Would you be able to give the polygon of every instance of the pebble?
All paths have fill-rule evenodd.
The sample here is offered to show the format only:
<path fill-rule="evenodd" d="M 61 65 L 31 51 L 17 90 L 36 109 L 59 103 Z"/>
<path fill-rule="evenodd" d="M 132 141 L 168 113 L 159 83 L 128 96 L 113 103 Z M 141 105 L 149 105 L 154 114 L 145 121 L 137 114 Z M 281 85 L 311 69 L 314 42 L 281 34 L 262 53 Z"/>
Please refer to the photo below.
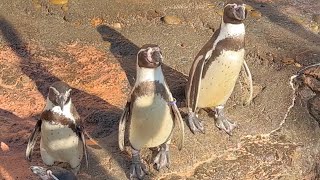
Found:
<path fill-rule="evenodd" d="M 68 3 L 68 0 L 50 0 L 51 5 L 52 4 L 59 5 L 63 5 Z"/>
<path fill-rule="evenodd" d="M 148 12 L 147 10 L 146 17 L 149 21 L 150 20 L 157 18 L 159 18 L 165 15 L 164 14 L 164 13 L 158 10 L 149 10 Z"/>
<path fill-rule="evenodd" d="M 293 58 L 287 57 L 283 59 L 282 62 L 286 65 L 290 65 L 295 63 L 295 60 Z"/>
<path fill-rule="evenodd" d="M 250 16 L 256 18 L 256 19 L 260 19 L 262 16 L 261 12 L 255 10 L 251 10 L 253 11 L 250 11 Z"/>
<path fill-rule="evenodd" d="M 319 25 L 316 25 L 314 24 L 310 26 L 311 31 L 315 33 L 318 33 L 319 31 Z"/>
<path fill-rule="evenodd" d="M 121 23 L 113 23 L 111 26 L 116 29 L 121 29 L 122 27 Z"/>
<path fill-rule="evenodd" d="M 245 7 L 248 12 L 250 12 L 254 10 L 254 8 L 252 6 L 248 5 L 245 6 Z"/>
<path fill-rule="evenodd" d="M 263 90 L 265 87 L 259 84 L 255 84 L 257 85 L 253 85 L 253 94 L 252 99 L 256 98 Z"/>
<path fill-rule="evenodd" d="M 65 4 L 60 8 L 65 12 L 67 12 L 69 8 L 67 4 Z"/>
<path fill-rule="evenodd" d="M 314 14 L 312 18 L 314 22 L 318 23 L 319 25 L 320 23 L 320 14 Z"/>
<path fill-rule="evenodd" d="M 2 151 L 5 152 L 9 151 L 10 149 L 8 145 L 3 142 L 1 142 L 0 145 Z"/>
<path fill-rule="evenodd" d="M 167 24 L 174 25 L 181 24 L 181 19 L 179 17 L 172 15 L 166 15 L 168 16 L 164 16 L 162 19 L 162 21 L 166 23 Z"/>
<path fill-rule="evenodd" d="M 103 20 L 102 18 L 96 17 L 92 19 L 91 20 L 91 25 L 95 27 L 101 24 L 102 24 Z"/>

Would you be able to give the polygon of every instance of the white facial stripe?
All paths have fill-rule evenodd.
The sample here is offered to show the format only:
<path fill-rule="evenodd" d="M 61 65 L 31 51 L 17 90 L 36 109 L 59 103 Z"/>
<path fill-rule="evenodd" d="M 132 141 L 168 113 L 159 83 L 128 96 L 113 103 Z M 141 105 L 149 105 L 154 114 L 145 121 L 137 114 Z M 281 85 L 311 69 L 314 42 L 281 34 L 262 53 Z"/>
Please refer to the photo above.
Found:
<path fill-rule="evenodd" d="M 58 91 L 53 87 L 51 87 L 49 88 L 53 90 L 55 94 L 59 95 L 60 94 L 59 91 Z"/>

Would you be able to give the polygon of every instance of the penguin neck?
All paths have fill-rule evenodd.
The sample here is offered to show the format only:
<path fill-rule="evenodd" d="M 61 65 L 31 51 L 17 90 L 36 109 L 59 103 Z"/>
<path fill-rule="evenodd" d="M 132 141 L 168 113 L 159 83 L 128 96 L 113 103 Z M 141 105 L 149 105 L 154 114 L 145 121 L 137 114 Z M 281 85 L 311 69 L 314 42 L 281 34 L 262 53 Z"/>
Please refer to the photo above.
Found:
<path fill-rule="evenodd" d="M 72 105 L 71 98 L 68 103 L 64 105 L 63 110 L 62 110 L 60 106 L 57 106 L 52 103 L 49 99 L 50 98 L 47 98 L 47 102 L 45 108 L 45 110 L 52 111 L 50 112 L 56 113 L 60 115 L 61 115 L 73 120 L 74 122 L 74 118 L 71 112 Z"/>
<path fill-rule="evenodd" d="M 138 84 L 142 82 L 151 81 L 160 81 L 158 82 L 163 83 L 164 81 L 164 77 L 163 75 L 161 66 L 156 67 L 158 68 L 151 68 L 137 67 L 137 75 L 136 84 Z"/>
<path fill-rule="evenodd" d="M 225 23 L 222 19 L 220 27 L 220 32 L 219 36 L 221 40 L 222 39 L 243 36 L 244 38 L 245 32 L 245 27 L 243 23 L 237 24 Z"/>

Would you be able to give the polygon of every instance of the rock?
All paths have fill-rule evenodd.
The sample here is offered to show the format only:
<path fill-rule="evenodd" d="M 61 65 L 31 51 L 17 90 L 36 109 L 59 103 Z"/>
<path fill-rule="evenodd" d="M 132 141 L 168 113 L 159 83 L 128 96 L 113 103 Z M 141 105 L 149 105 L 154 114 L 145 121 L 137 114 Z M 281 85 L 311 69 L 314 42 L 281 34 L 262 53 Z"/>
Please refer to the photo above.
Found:
<path fill-rule="evenodd" d="M 315 33 L 318 33 L 319 31 L 319 25 L 313 24 L 310 26 L 311 31 Z"/>
<path fill-rule="evenodd" d="M 285 65 L 290 65 L 295 63 L 295 60 L 294 59 L 289 57 L 285 57 L 282 61 Z"/>
<path fill-rule="evenodd" d="M 8 145 L 3 142 L 1 142 L 0 145 L 2 151 L 5 152 L 9 151 L 10 149 Z"/>
<path fill-rule="evenodd" d="M 253 99 L 259 95 L 263 90 L 265 87 L 261 85 L 257 84 L 255 85 L 253 85 L 253 94 L 252 99 Z"/>
<path fill-rule="evenodd" d="M 314 14 L 312 18 L 314 22 L 318 23 L 319 25 L 320 23 L 320 14 Z"/>
<path fill-rule="evenodd" d="M 261 12 L 254 10 L 253 9 L 250 13 L 250 16 L 257 19 L 260 19 L 262 16 Z"/>
<path fill-rule="evenodd" d="M 221 9 L 217 11 L 217 14 L 221 16 L 223 15 L 223 10 Z"/>
<path fill-rule="evenodd" d="M 116 29 L 121 29 L 122 27 L 121 23 L 113 23 L 111 26 Z"/>
<path fill-rule="evenodd" d="M 149 10 L 148 12 L 147 10 L 146 17 L 149 21 L 150 20 L 157 18 L 159 18 L 165 15 L 164 14 L 164 13 L 158 10 Z"/>
<path fill-rule="evenodd" d="M 248 12 L 250 12 L 254 10 L 254 8 L 252 6 L 248 5 L 245 6 L 245 7 Z"/>
<path fill-rule="evenodd" d="M 92 19 L 91 20 L 91 24 L 94 28 L 95 27 L 102 24 L 103 20 L 102 18 L 96 17 Z"/>
<path fill-rule="evenodd" d="M 174 25 L 181 24 L 181 19 L 179 17 L 172 15 L 166 15 L 168 16 L 164 16 L 164 17 L 160 19 L 165 23 L 170 25 Z"/>
<path fill-rule="evenodd" d="M 60 8 L 65 12 L 67 12 L 69 8 L 67 4 L 64 5 Z"/>
<path fill-rule="evenodd" d="M 294 63 L 295 66 L 300 68 L 301 66 L 302 68 L 302 65 L 298 63 Z"/>
<path fill-rule="evenodd" d="M 63 5 L 68 3 L 68 0 L 50 0 L 51 5 L 52 4 L 59 5 Z"/>

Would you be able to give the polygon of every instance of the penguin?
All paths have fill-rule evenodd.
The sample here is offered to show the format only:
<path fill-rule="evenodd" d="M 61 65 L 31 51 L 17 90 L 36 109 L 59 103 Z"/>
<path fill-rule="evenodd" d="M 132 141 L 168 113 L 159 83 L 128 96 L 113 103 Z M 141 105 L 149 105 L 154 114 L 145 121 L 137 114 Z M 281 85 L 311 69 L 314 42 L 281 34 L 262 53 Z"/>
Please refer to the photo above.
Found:
<path fill-rule="evenodd" d="M 159 170 L 164 167 L 169 167 L 169 146 L 173 129 L 176 125 L 179 131 L 178 144 L 179 151 L 182 149 L 184 138 L 184 131 L 183 120 L 176 104 L 176 101 L 173 97 L 166 82 L 161 66 L 163 59 L 162 53 L 159 46 L 151 44 L 147 44 L 142 46 L 137 55 L 136 67 L 137 73 L 135 83 L 129 96 L 119 123 L 119 146 L 120 150 L 124 150 L 124 139 L 126 126 L 126 122 L 129 122 L 128 129 L 129 141 L 131 145 L 132 155 L 132 162 L 130 170 L 130 179 L 138 178 L 141 179 L 147 174 L 146 166 L 142 164 L 140 157 L 140 150 L 143 148 L 150 148 L 157 147 L 159 151 L 153 162 L 157 170 Z"/>
<path fill-rule="evenodd" d="M 48 169 L 40 166 L 31 166 L 30 168 L 32 172 L 40 177 L 40 179 L 45 180 L 76 180 L 78 179 L 74 173 L 63 168 L 55 166 Z"/>
<path fill-rule="evenodd" d="M 245 51 L 244 47 L 245 29 L 243 22 L 246 18 L 247 12 L 245 8 L 245 4 L 240 0 L 230 0 L 225 4 L 222 18 L 220 26 L 209 40 L 203 47 L 196 56 L 191 67 L 186 88 L 186 99 L 188 110 L 188 123 L 192 133 L 199 132 L 204 133 L 204 128 L 201 121 L 198 117 L 198 111 L 201 107 L 208 112 L 213 112 L 216 126 L 230 135 L 232 131 L 237 125 L 227 118 L 224 113 L 224 106 L 232 93 L 239 75 L 242 66 L 243 67 L 249 80 L 250 88 L 250 94 L 247 102 L 250 102 L 252 98 L 252 82 L 250 70 L 244 60 Z"/>
<path fill-rule="evenodd" d="M 30 135 L 26 151 L 26 158 L 31 161 L 31 155 L 38 136 L 40 136 L 40 151 L 42 160 L 45 164 L 50 166 L 54 164 L 54 162 L 65 162 L 69 163 L 74 173 L 77 173 L 80 168 L 80 164 L 84 154 L 85 158 L 88 167 L 88 160 L 86 150 L 86 146 L 84 134 L 84 128 L 80 117 L 73 104 L 70 96 L 72 89 L 64 82 L 59 81 L 52 84 L 49 88 L 49 92 L 47 98 L 46 105 L 43 112 L 41 113 L 40 118 L 37 122 L 33 131 Z"/>

